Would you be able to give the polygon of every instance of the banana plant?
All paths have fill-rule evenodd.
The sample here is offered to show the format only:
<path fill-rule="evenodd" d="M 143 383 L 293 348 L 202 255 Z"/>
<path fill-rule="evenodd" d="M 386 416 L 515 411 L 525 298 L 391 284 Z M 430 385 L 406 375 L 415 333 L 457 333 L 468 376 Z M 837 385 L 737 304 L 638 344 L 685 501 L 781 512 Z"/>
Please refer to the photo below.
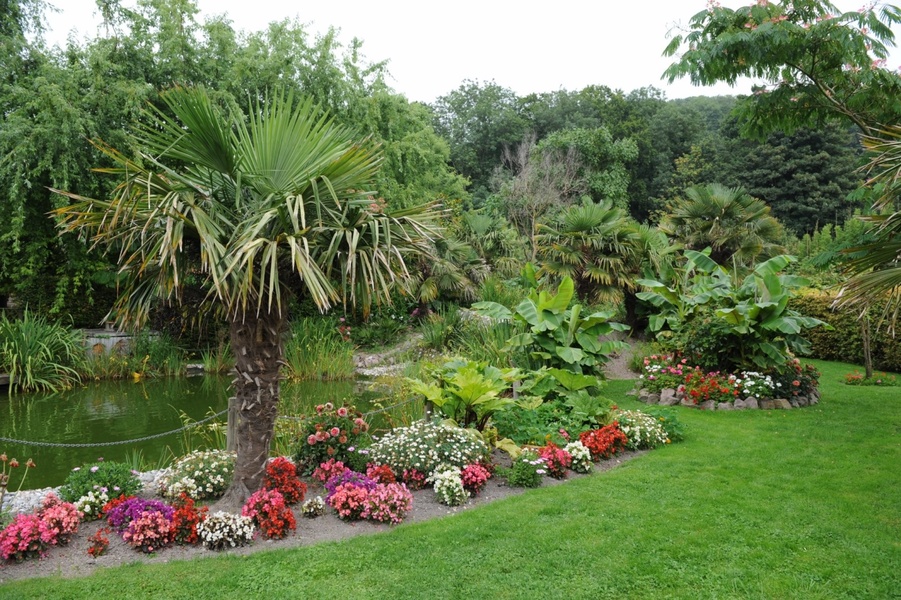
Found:
<path fill-rule="evenodd" d="M 608 361 L 610 355 L 627 347 L 625 343 L 613 340 L 601 341 L 602 337 L 616 331 L 627 331 L 629 326 L 611 321 L 613 311 L 600 311 L 587 314 L 581 304 L 570 305 L 574 295 L 574 283 L 569 276 L 562 280 L 555 294 L 546 290 L 532 289 L 528 297 L 519 303 L 513 311 L 502 305 L 494 302 L 480 302 L 471 306 L 476 313 L 502 321 L 514 321 L 525 331 L 511 337 L 506 344 L 508 349 L 525 349 L 531 358 L 542 364 L 567 370 L 580 374 L 585 373 L 601 375 L 601 366 Z"/>

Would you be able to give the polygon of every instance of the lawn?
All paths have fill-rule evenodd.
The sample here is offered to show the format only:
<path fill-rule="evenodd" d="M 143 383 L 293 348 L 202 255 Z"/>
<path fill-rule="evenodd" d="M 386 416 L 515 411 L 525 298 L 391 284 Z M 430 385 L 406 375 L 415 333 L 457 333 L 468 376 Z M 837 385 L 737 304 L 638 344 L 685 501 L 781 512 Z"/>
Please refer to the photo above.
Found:
<path fill-rule="evenodd" d="M 11 583 L 0 587 L 0 598 L 112 598 L 117 597 L 202 598 L 240 598 L 262 593 L 274 598 L 711 598 L 901 598 L 901 388 L 851 387 L 840 382 L 852 366 L 815 361 L 823 373 L 819 406 L 789 411 L 703 412 L 677 408 L 687 430 L 687 441 L 648 453 L 609 472 L 528 493 L 436 521 L 400 526 L 389 533 L 303 548 L 169 564 L 125 566 L 78 580 L 43 579 Z M 607 392 L 624 408 L 641 406 L 624 395 L 628 382 L 612 382 Z"/>

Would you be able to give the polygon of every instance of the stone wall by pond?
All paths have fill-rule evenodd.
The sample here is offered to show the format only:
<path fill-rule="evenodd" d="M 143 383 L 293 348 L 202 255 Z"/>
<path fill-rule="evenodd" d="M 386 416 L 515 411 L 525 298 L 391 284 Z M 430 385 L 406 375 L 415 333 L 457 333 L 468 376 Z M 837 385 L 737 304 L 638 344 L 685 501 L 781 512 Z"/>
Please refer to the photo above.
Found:
<path fill-rule="evenodd" d="M 701 403 L 696 403 L 690 398 L 685 396 L 684 392 L 669 388 L 658 392 L 652 392 L 646 389 L 641 389 L 638 393 L 639 401 L 649 404 L 668 406 L 680 405 L 705 410 L 764 410 L 801 408 L 818 404 L 819 400 L 819 391 L 814 391 L 807 396 L 794 396 L 788 399 L 780 398 L 763 398 L 759 399 L 751 396 L 743 399 L 738 398 L 733 402 L 716 402 L 712 400 Z"/>

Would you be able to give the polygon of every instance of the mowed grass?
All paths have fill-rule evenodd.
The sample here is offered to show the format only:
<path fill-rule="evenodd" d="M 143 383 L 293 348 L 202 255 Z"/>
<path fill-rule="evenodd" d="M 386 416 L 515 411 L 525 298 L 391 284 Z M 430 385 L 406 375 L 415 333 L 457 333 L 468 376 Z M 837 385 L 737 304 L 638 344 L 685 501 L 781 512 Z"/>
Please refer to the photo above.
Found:
<path fill-rule="evenodd" d="M 840 381 L 853 367 L 836 363 L 815 362 L 823 371 L 821 403 L 817 407 L 788 411 L 703 412 L 677 408 L 688 434 L 687 441 L 650 452 L 609 472 L 542 489 L 434 521 L 397 527 L 389 533 L 297 549 L 156 565 L 131 565 L 71 581 L 53 578 L 16 582 L 0 587 L 1 598 L 243 598 L 261 593 L 277 598 L 901 598 L 901 388 L 849 387 Z M 625 396 L 629 382 L 611 382 L 607 393 L 625 408 L 641 406 Z"/>

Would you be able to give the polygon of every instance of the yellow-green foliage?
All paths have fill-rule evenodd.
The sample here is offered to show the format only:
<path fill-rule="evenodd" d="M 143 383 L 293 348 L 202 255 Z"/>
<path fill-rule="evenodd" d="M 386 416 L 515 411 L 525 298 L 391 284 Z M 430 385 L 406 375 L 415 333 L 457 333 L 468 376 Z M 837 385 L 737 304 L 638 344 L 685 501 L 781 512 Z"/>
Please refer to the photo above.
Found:
<path fill-rule="evenodd" d="M 830 331 L 822 327 L 807 331 L 806 336 L 811 345 L 811 357 L 815 358 L 863 364 L 863 348 L 860 323 L 857 319 L 857 312 L 848 310 L 832 311 L 831 307 L 836 296 L 819 290 L 808 289 L 796 294 L 789 302 L 789 307 L 803 314 L 820 319 L 830 324 L 834 329 Z M 897 372 L 901 371 L 901 344 L 882 327 L 877 330 L 878 316 L 882 314 L 882 306 L 874 305 L 871 310 L 871 348 L 875 369 Z"/>

